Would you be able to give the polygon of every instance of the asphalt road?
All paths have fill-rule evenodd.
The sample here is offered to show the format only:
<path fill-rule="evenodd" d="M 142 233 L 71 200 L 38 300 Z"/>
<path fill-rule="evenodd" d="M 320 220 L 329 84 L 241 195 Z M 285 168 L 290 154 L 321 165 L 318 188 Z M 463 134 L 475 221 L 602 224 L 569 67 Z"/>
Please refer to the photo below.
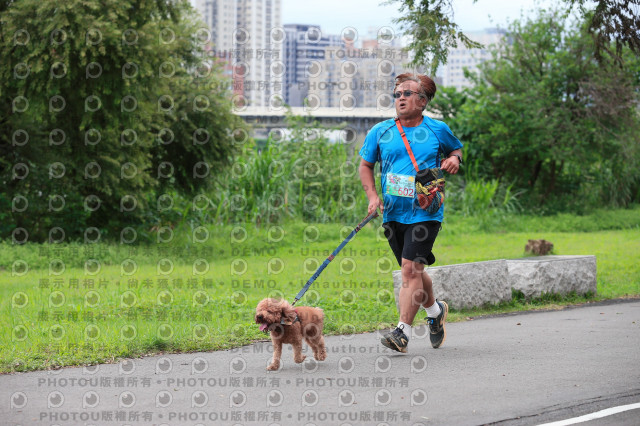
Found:
<path fill-rule="evenodd" d="M 408 354 L 399 354 L 382 347 L 377 333 L 326 337 L 328 360 L 318 363 L 309 358 L 302 364 L 293 363 L 291 349 L 284 348 L 282 368 L 276 372 L 264 371 L 271 357 L 271 344 L 264 342 L 229 351 L 172 355 L 129 360 L 117 364 L 0 376 L 0 424 L 19 425 L 89 424 L 116 425 L 278 424 L 283 425 L 371 424 L 410 425 L 541 424 L 575 417 L 612 407 L 640 402 L 640 303 L 637 299 L 550 311 L 491 317 L 447 325 L 447 340 L 440 349 L 431 349 L 425 326 L 415 328 Z M 640 425 L 640 408 L 589 422 L 594 425 Z"/>

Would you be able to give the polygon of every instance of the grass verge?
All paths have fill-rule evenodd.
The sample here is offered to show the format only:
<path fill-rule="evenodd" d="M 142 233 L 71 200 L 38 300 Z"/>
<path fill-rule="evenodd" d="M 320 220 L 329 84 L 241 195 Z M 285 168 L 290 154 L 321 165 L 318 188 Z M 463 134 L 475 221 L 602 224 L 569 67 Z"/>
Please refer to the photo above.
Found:
<path fill-rule="evenodd" d="M 253 322 L 254 307 L 259 300 L 268 296 L 292 299 L 300 288 L 352 228 L 338 224 L 312 225 L 297 222 L 269 228 L 233 227 L 210 228 L 208 241 L 196 243 L 187 232 L 177 232 L 174 240 L 154 246 L 136 247 L 114 244 L 83 245 L 77 244 L 32 246 L 30 252 L 23 252 L 26 247 L 12 248 L 5 243 L 0 249 L 0 260 L 5 269 L 0 278 L 0 316 L 3 325 L 0 334 L 0 372 L 22 371 L 107 362 L 123 358 L 166 352 L 210 351 L 234 347 L 266 338 Z M 594 232 L 500 231 L 492 233 L 465 231 L 465 223 L 457 226 L 450 220 L 443 228 L 434 248 L 438 265 L 521 257 L 528 238 L 543 238 L 553 242 L 555 254 L 591 254 L 597 256 L 598 296 L 548 296 L 530 302 L 518 297 L 507 304 L 451 312 L 450 321 L 458 321 L 474 316 L 537 309 L 552 309 L 559 306 L 640 294 L 640 264 L 636 261 L 640 247 L 640 230 L 638 226 Z M 377 221 L 363 229 L 322 274 L 299 304 L 321 306 L 329 319 L 324 326 L 326 334 L 358 333 L 389 327 L 397 321 L 390 272 L 397 267 Z M 18 256 L 8 261 L 11 252 Z"/>

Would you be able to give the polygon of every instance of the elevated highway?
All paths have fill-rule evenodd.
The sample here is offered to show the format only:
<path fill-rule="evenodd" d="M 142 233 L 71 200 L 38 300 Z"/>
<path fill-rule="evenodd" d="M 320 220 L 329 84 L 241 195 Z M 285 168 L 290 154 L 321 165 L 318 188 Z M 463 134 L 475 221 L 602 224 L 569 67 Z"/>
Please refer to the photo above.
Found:
<path fill-rule="evenodd" d="M 338 136 L 339 142 L 361 145 L 369 129 L 378 122 L 395 117 L 395 108 L 332 108 L 320 107 L 316 108 L 298 107 L 284 108 L 256 107 L 237 108 L 234 112 L 243 118 L 246 123 L 252 126 L 255 139 L 267 139 L 268 135 L 274 132 L 284 131 L 287 127 L 286 120 L 287 111 L 290 111 L 292 115 L 297 116 L 307 117 L 307 122 L 317 121 L 320 127 L 339 130 Z M 438 118 L 435 114 L 427 113 L 431 118 Z"/>

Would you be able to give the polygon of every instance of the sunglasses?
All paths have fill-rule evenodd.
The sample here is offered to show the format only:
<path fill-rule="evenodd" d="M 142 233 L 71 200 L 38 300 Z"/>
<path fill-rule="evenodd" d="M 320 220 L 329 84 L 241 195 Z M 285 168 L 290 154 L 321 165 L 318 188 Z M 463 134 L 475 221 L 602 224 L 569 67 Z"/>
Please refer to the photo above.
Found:
<path fill-rule="evenodd" d="M 412 93 L 414 93 L 418 95 L 422 95 L 420 93 L 410 90 L 406 90 L 402 91 L 398 91 L 393 93 L 393 97 L 396 99 L 398 99 L 402 96 L 404 96 L 406 98 L 410 97 Z"/>

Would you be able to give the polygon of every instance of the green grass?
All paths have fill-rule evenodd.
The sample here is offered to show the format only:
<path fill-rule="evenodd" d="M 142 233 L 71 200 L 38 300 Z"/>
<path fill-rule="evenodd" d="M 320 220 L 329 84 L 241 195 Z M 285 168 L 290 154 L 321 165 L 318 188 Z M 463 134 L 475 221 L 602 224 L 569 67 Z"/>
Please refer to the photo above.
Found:
<path fill-rule="evenodd" d="M 278 228 L 232 227 L 210 227 L 210 239 L 203 243 L 192 242 L 187 231 L 176 230 L 172 243 L 134 248 L 118 244 L 30 245 L 15 247 L 8 243 L 0 243 L 0 316 L 3 325 L 0 331 L 0 372 L 20 371 L 112 361 L 121 358 L 164 352 L 204 351 L 228 348 L 267 338 L 253 322 L 254 307 L 260 299 L 270 296 L 292 299 L 318 266 L 351 230 L 353 225 L 328 224 L 314 225 L 292 222 Z M 506 258 L 522 257 L 527 239 L 542 238 L 554 242 L 554 254 L 592 254 L 597 256 L 598 295 L 594 297 L 548 296 L 532 302 L 517 298 L 506 304 L 460 311 L 452 310 L 451 321 L 462 320 L 470 316 L 530 309 L 540 309 L 594 300 L 640 295 L 640 228 L 637 209 L 611 212 L 609 218 L 508 218 L 493 224 L 494 233 L 479 232 L 475 219 L 448 217 L 434 248 L 438 265 Z M 320 276 L 299 304 L 321 306 L 326 313 L 325 334 L 372 331 L 397 322 L 390 271 L 397 268 L 377 220 L 362 230 Z M 137 262 L 138 270 L 128 276 L 121 263 L 127 259 Z M 603 231 L 578 232 L 597 219 Z M 91 262 L 85 270 L 87 258 L 100 261 L 100 271 L 93 271 Z M 169 273 L 160 259 L 170 259 L 173 270 Z M 64 262 L 66 269 L 57 276 L 57 260 Z M 199 259 L 207 259 L 208 269 L 202 264 L 193 265 Z M 30 267 L 25 274 L 21 268 L 21 259 Z"/>

